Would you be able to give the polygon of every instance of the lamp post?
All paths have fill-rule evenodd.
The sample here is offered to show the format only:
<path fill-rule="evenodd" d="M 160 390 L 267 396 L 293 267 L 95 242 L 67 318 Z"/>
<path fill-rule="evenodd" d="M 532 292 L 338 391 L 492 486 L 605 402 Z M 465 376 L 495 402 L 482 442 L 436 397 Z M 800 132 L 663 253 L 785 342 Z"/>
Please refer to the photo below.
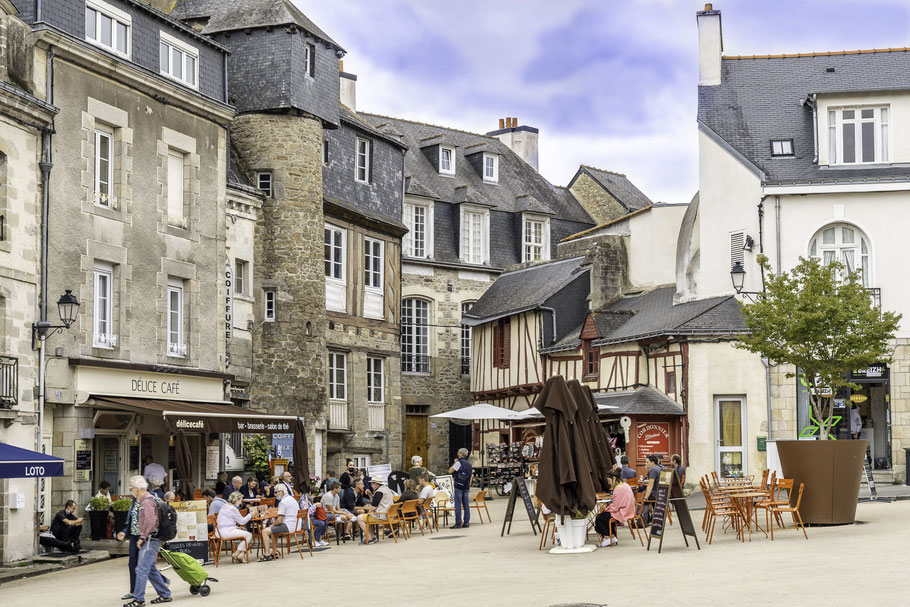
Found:
<path fill-rule="evenodd" d="M 746 273 L 742 263 L 743 262 L 736 262 L 730 272 L 731 280 L 736 294 L 745 296 L 748 299 L 754 303 L 761 292 L 743 291 Z"/>

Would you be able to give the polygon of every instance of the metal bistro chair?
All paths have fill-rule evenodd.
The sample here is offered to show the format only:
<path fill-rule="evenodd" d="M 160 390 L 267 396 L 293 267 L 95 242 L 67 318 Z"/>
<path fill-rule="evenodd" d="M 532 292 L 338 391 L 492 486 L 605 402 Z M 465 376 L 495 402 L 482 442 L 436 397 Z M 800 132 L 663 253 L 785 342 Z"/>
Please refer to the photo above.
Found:
<path fill-rule="evenodd" d="M 217 525 L 213 523 L 213 530 L 211 534 L 211 541 L 214 541 L 215 549 L 213 552 L 215 567 L 219 566 L 221 553 L 224 548 L 228 548 L 232 553 L 235 551 L 234 542 L 237 542 L 238 548 L 241 542 L 245 544 L 245 553 L 246 562 L 249 563 L 249 551 L 250 547 L 245 538 L 223 538 Z M 206 518 L 214 522 L 217 518 L 217 514 Z"/>
<path fill-rule="evenodd" d="M 788 502 L 784 505 L 777 503 L 771 507 L 771 512 L 778 516 L 782 513 L 790 513 L 797 528 L 802 530 L 806 539 L 808 539 L 807 533 L 799 512 L 799 509 L 804 488 L 804 484 L 800 483 L 796 505 L 791 507 L 789 504 L 789 494 L 788 497 Z M 773 526 L 771 526 L 771 539 L 774 540 L 774 535 Z M 766 511 L 766 522 L 768 520 Z"/>
<path fill-rule="evenodd" d="M 487 490 L 481 490 L 473 497 L 473 503 L 469 504 L 469 509 L 473 508 L 477 510 L 479 520 L 482 525 L 483 523 L 483 517 L 481 511 L 481 507 L 487 513 L 488 522 L 492 522 L 489 511 L 488 511 L 485 498 L 487 493 Z"/>
<path fill-rule="evenodd" d="M 400 503 L 400 515 L 403 529 L 408 537 L 410 534 L 411 526 L 416 522 L 421 533 L 421 535 L 425 535 L 423 525 L 418 507 L 421 500 L 408 500 Z"/>

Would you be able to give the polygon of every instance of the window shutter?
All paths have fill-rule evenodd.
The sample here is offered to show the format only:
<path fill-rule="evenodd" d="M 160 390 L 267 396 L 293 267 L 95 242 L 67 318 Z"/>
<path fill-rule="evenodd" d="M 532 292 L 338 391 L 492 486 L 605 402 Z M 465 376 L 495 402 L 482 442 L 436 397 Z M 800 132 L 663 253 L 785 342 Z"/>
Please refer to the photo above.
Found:
<path fill-rule="evenodd" d="M 510 319 L 505 319 L 503 323 L 502 336 L 502 362 L 501 366 L 504 368 L 508 368 L 510 363 Z"/>
<path fill-rule="evenodd" d="M 735 232 L 730 235 L 730 250 L 731 268 L 738 263 L 743 264 L 744 262 L 744 232 Z"/>
<path fill-rule="evenodd" d="M 502 327 L 498 322 L 493 328 L 493 352 L 492 354 L 493 364 L 496 368 L 500 367 L 501 342 L 502 332 Z"/>

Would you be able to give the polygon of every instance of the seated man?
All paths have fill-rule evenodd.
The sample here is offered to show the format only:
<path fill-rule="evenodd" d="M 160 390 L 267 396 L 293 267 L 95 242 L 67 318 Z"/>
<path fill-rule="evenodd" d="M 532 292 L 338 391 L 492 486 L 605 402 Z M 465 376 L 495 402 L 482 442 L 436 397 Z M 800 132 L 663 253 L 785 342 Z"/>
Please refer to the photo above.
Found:
<path fill-rule="evenodd" d="M 330 490 L 323 495 L 321 501 L 326 511 L 328 517 L 326 523 L 332 523 L 338 521 L 346 523 L 344 528 L 345 530 L 344 540 L 351 539 L 352 525 L 355 518 L 352 512 L 342 509 L 340 502 L 341 483 L 337 481 L 331 484 Z"/>
<path fill-rule="evenodd" d="M 340 504 L 342 509 L 355 515 L 364 513 L 365 501 L 363 491 L 363 480 L 357 477 L 353 482 L 352 486 L 347 487 L 342 495 Z"/>
<path fill-rule="evenodd" d="M 277 503 L 278 513 L 271 526 L 263 526 L 262 533 L 265 555 L 258 560 L 261 562 L 274 560 L 274 555 L 272 551 L 272 535 L 276 533 L 291 533 L 299 530 L 297 517 L 299 509 L 297 502 L 287 491 L 286 485 L 280 483 L 274 487 L 275 498 Z"/>
<path fill-rule="evenodd" d="M 49 532 L 42 533 L 38 542 L 43 546 L 54 548 L 67 552 L 77 553 L 81 550 L 80 537 L 82 529 L 83 517 L 75 517 L 76 502 L 69 499 L 65 504 L 65 508 L 56 514 L 51 524 Z"/>
<path fill-rule="evenodd" d="M 385 484 L 385 480 L 377 477 L 374 477 L 369 480 L 373 491 L 373 499 L 371 504 L 364 506 L 365 513 L 357 516 L 357 523 L 365 538 L 360 542 L 363 544 L 370 544 L 376 542 L 377 538 L 370 538 L 370 529 L 368 523 L 377 523 L 388 519 L 387 513 L 389 508 L 394 502 L 394 496 L 390 488 Z"/>
<path fill-rule="evenodd" d="M 424 473 L 426 474 L 422 474 L 418 477 L 419 487 L 419 498 L 422 499 L 433 498 L 435 494 L 435 490 L 429 481 L 428 474 Z"/>
<path fill-rule="evenodd" d="M 610 532 L 610 520 L 614 519 L 621 523 L 629 520 L 635 516 L 636 502 L 631 486 L 624 482 L 620 482 L 615 484 L 612 496 L 612 502 L 595 518 L 595 531 L 605 537 L 600 546 L 605 547 L 617 544 L 619 540 L 614 536 L 611 543 Z M 621 471 L 621 479 L 634 478 L 638 475 L 633 470 Z"/>
<path fill-rule="evenodd" d="M 243 479 L 239 476 L 234 476 L 231 481 L 231 483 L 227 484 L 221 494 L 225 501 L 227 501 L 232 493 L 237 492 L 242 492 L 241 490 L 243 486 Z"/>

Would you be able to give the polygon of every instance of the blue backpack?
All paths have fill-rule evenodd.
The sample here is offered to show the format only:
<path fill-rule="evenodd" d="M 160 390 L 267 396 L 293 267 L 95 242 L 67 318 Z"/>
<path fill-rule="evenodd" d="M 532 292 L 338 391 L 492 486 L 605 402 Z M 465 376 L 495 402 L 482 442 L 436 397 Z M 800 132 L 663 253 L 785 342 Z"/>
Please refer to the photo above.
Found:
<path fill-rule="evenodd" d="M 461 465 L 459 469 L 455 474 L 454 479 L 454 488 L 462 491 L 469 490 L 472 473 L 472 467 L 466 458 L 460 460 Z"/>

